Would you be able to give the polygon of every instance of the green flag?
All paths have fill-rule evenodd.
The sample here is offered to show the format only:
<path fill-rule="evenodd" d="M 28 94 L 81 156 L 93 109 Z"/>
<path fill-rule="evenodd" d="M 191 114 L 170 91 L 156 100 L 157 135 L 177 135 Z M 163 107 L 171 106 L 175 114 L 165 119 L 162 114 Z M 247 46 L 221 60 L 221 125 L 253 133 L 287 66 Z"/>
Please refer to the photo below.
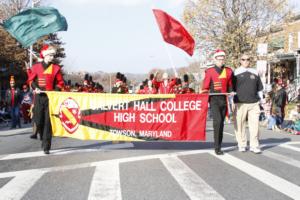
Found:
<path fill-rule="evenodd" d="M 40 37 L 59 31 L 66 31 L 68 27 L 65 17 L 61 15 L 57 9 L 50 7 L 38 7 L 23 11 L 16 15 L 5 21 L 3 25 L 6 30 L 19 42 L 25 47 L 29 46 L 36 42 Z"/>

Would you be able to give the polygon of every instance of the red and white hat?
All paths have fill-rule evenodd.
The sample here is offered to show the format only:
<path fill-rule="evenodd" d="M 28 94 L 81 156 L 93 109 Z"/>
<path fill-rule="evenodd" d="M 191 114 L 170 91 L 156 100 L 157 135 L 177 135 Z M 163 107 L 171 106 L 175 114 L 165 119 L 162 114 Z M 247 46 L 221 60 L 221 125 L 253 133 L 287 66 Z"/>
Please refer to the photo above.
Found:
<path fill-rule="evenodd" d="M 56 54 L 56 50 L 53 46 L 45 45 L 44 45 L 41 50 L 40 53 L 40 57 L 43 58 L 47 55 L 52 54 Z"/>
<path fill-rule="evenodd" d="M 225 58 L 226 54 L 225 51 L 220 49 L 217 49 L 215 52 L 213 57 L 215 58 L 219 56 L 224 56 Z"/>

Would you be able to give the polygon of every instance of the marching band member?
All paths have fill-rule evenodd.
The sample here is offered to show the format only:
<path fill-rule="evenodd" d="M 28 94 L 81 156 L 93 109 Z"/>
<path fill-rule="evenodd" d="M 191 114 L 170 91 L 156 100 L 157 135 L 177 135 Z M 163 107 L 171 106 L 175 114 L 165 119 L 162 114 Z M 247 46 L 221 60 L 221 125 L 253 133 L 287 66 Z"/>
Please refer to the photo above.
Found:
<path fill-rule="evenodd" d="M 41 91 L 48 91 L 59 90 L 63 89 L 64 85 L 64 81 L 61 72 L 61 67 L 53 63 L 54 57 L 56 53 L 55 47 L 46 45 L 41 49 L 40 56 L 44 61 L 34 64 L 31 70 L 28 80 L 34 90 L 36 94 L 35 99 L 35 103 L 34 107 L 35 111 L 34 113 L 37 127 L 41 133 L 43 137 L 42 146 L 45 154 L 49 154 L 49 151 L 51 148 L 52 133 L 49 112 L 49 104 L 48 106 L 49 101 L 47 95 Z"/>
<path fill-rule="evenodd" d="M 224 95 L 224 93 L 232 92 L 232 80 L 233 72 L 230 68 L 225 66 L 225 61 L 226 55 L 223 50 L 216 50 L 214 56 L 215 62 L 214 66 L 210 67 L 211 68 L 206 69 L 202 89 L 202 93 L 214 93 L 214 95 L 210 96 L 209 101 L 212 113 L 213 118 L 214 138 L 214 144 L 215 152 L 218 156 L 223 154 L 221 147 L 223 136 L 224 121 L 226 113 L 227 105 L 227 95 Z M 217 93 L 222 93 L 218 96 Z"/>

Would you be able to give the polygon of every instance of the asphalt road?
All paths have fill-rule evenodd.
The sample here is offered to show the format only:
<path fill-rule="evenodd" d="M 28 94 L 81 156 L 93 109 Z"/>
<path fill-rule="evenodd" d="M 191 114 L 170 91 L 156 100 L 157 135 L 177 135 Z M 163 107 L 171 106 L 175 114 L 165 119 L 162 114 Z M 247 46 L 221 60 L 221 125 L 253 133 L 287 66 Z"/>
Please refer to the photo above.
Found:
<path fill-rule="evenodd" d="M 232 125 L 226 125 L 223 146 L 226 153 L 222 156 L 216 156 L 213 152 L 211 121 L 207 123 L 207 142 L 165 142 L 161 141 L 151 142 L 117 143 L 93 141 L 83 141 L 66 138 L 54 138 L 52 150 L 50 155 L 44 155 L 40 148 L 41 144 L 39 140 L 28 139 L 31 132 L 31 127 L 13 130 L 9 130 L 5 127 L 0 127 L 0 200 L 15 199 L 37 200 L 42 199 L 56 200 L 63 199 L 73 200 L 92 199 L 164 200 L 207 199 L 227 199 L 231 200 L 266 199 L 300 199 L 300 137 L 287 134 L 269 131 L 261 128 L 261 144 L 263 148 L 263 153 L 259 155 L 250 152 L 242 153 L 237 151 Z"/>

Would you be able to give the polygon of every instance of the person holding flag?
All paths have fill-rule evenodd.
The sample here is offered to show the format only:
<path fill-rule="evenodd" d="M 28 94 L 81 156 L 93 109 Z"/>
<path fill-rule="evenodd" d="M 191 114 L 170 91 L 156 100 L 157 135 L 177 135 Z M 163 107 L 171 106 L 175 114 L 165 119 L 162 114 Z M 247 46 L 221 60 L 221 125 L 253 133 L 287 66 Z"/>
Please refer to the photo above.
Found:
<path fill-rule="evenodd" d="M 157 78 L 158 73 L 157 73 L 154 75 L 153 84 L 157 89 L 158 87 L 158 93 L 161 94 L 170 94 L 174 93 L 174 87 L 176 84 L 177 77 L 175 73 L 175 78 L 172 78 L 170 81 L 168 73 L 164 72 L 162 76 L 162 81 L 158 81 Z"/>
<path fill-rule="evenodd" d="M 209 101 L 212 113 L 213 119 L 214 139 L 214 143 L 215 153 L 218 155 L 222 155 L 224 151 L 221 151 L 221 146 L 223 137 L 223 133 L 224 123 L 227 108 L 227 93 L 232 92 L 232 80 L 233 72 L 230 68 L 225 66 L 225 61 L 226 55 L 223 50 L 216 50 L 213 57 L 214 57 L 215 64 L 211 68 L 206 69 L 205 73 L 205 77 L 203 81 L 202 93 L 210 93 Z"/>
<path fill-rule="evenodd" d="M 54 57 L 56 53 L 56 50 L 54 46 L 45 45 L 41 50 L 40 55 L 43 61 L 35 64 L 32 68 L 31 72 L 28 79 L 28 83 L 30 83 L 36 94 L 35 99 L 35 103 L 34 107 L 35 111 L 34 113 L 37 127 L 38 131 L 42 134 L 43 141 L 42 142 L 42 147 L 45 154 L 49 154 L 51 147 L 52 133 L 49 112 L 48 97 L 45 91 L 51 91 L 56 90 L 60 91 L 64 86 L 64 82 L 60 66 L 53 63 Z"/>

